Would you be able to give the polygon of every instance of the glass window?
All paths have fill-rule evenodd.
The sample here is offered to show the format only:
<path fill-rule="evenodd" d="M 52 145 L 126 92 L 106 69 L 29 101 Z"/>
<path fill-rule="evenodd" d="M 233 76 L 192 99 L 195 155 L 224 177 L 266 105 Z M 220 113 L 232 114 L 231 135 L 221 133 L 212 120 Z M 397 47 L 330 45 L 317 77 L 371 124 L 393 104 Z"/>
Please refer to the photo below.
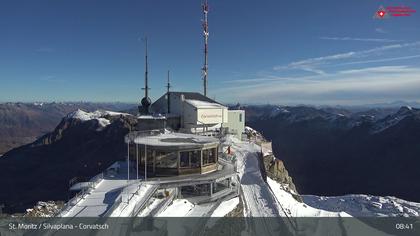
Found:
<path fill-rule="evenodd" d="M 140 164 L 144 166 L 145 160 L 145 151 L 144 147 L 145 149 L 144 145 L 139 145 L 139 150 L 138 148 L 139 156 Z"/>
<path fill-rule="evenodd" d="M 201 152 L 197 150 L 195 151 L 190 152 L 191 162 L 191 167 L 193 168 L 200 167 L 201 161 Z"/>
<path fill-rule="evenodd" d="M 177 168 L 177 154 L 176 152 L 172 152 L 168 153 L 160 151 L 156 151 L 156 167 L 159 168 Z"/>
<path fill-rule="evenodd" d="M 153 161 L 154 161 L 153 159 L 155 158 L 153 158 L 155 154 L 155 151 L 148 148 L 147 151 L 147 165 L 149 166 L 153 166 Z"/>
<path fill-rule="evenodd" d="M 218 192 L 226 189 L 230 187 L 230 181 L 229 179 L 226 179 L 213 183 L 213 193 L 217 193 Z"/>
<path fill-rule="evenodd" d="M 239 122 L 242 122 L 242 114 L 240 112 L 239 117 Z"/>
<path fill-rule="evenodd" d="M 217 149 L 215 148 L 211 148 L 213 149 L 209 149 L 203 150 L 203 165 L 211 164 L 216 163 L 216 161 Z"/>
<path fill-rule="evenodd" d="M 209 156 L 208 160 L 209 158 L 209 163 L 216 163 L 216 153 L 217 155 L 216 150 L 216 148 L 212 148 L 214 149 L 209 149 Z"/>
<path fill-rule="evenodd" d="M 180 167 L 189 167 L 190 165 L 189 156 L 189 152 L 180 152 Z"/>
<path fill-rule="evenodd" d="M 147 147 L 147 165 L 153 166 L 153 158 L 156 152 L 149 147 Z M 145 146 L 143 145 L 139 145 L 139 153 L 140 159 L 139 157 L 140 164 L 144 166 L 145 158 Z"/>
<path fill-rule="evenodd" d="M 205 165 L 209 164 L 209 150 L 205 149 L 207 150 L 203 150 L 203 165 Z"/>

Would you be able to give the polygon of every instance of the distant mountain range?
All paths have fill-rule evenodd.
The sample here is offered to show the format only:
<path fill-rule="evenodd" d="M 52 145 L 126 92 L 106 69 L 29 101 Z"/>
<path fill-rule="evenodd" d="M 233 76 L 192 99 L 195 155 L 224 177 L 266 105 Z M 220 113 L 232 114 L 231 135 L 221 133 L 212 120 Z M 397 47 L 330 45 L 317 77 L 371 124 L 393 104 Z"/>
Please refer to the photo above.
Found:
<path fill-rule="evenodd" d="M 277 158 L 282 159 L 294 180 L 299 193 L 334 196 L 355 193 L 361 193 L 377 195 L 390 195 L 413 201 L 420 201 L 420 142 L 420 109 L 405 106 L 398 108 L 351 109 L 341 108 L 319 108 L 303 106 L 292 107 L 284 106 L 249 106 L 245 107 L 248 125 L 261 132 L 267 138 L 272 140 L 274 152 Z"/>
<path fill-rule="evenodd" d="M 119 111 L 128 110 L 135 106 L 135 104 L 117 103 L 91 103 L 87 102 L 61 103 L 42 103 L 39 102 L 35 103 L 0 103 L 0 155 L 16 147 L 35 141 L 37 137 L 39 137 L 53 130 L 64 116 L 69 113 L 78 109 L 82 109 L 88 111 L 92 111 L 100 109 Z"/>

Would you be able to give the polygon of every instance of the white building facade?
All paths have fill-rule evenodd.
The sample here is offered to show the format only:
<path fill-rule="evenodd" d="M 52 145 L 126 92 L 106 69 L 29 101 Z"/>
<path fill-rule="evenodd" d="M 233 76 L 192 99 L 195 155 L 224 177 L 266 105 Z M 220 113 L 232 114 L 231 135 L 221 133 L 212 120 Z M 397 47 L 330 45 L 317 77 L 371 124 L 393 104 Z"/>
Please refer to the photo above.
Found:
<path fill-rule="evenodd" d="M 229 111 L 227 107 L 199 93 L 191 92 L 169 92 L 160 97 L 152 106 L 152 112 L 163 114 L 170 119 L 177 120 L 179 128 L 185 131 L 194 133 L 214 131 L 224 128 L 228 128 L 228 132 L 236 135 L 240 138 L 242 133 L 244 132 L 245 122 L 244 110 L 235 110 Z"/>
<path fill-rule="evenodd" d="M 228 120 L 224 127 L 228 128 L 228 132 L 231 134 L 233 134 L 239 138 L 240 140 L 242 137 L 243 132 L 244 134 L 245 128 L 245 111 L 243 110 L 228 110 Z"/>

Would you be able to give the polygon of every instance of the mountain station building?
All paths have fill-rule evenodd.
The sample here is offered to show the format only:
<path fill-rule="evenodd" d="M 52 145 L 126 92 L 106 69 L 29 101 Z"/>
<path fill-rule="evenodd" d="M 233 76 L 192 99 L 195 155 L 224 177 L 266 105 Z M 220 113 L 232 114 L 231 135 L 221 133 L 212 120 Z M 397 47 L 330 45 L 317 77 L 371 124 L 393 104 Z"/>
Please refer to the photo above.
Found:
<path fill-rule="evenodd" d="M 230 110 L 225 106 L 197 92 L 167 92 L 151 105 L 151 110 L 156 114 L 163 114 L 167 119 L 167 126 L 175 130 L 179 130 L 183 132 L 192 133 L 206 133 L 211 134 L 212 132 L 219 131 L 234 134 L 239 138 L 241 138 L 245 128 L 245 112 L 242 110 Z"/>

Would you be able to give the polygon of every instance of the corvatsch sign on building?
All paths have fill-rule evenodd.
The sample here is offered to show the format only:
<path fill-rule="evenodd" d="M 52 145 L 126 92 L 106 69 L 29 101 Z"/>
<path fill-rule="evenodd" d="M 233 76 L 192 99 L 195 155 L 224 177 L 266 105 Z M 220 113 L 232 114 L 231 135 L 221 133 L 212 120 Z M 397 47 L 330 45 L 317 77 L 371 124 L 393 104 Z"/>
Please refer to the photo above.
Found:
<path fill-rule="evenodd" d="M 224 110 L 227 110 L 224 108 L 215 108 L 211 109 L 198 109 L 197 112 L 197 119 L 199 124 L 213 124 L 222 123 L 226 122 L 227 118 L 227 115 L 225 118 Z"/>

